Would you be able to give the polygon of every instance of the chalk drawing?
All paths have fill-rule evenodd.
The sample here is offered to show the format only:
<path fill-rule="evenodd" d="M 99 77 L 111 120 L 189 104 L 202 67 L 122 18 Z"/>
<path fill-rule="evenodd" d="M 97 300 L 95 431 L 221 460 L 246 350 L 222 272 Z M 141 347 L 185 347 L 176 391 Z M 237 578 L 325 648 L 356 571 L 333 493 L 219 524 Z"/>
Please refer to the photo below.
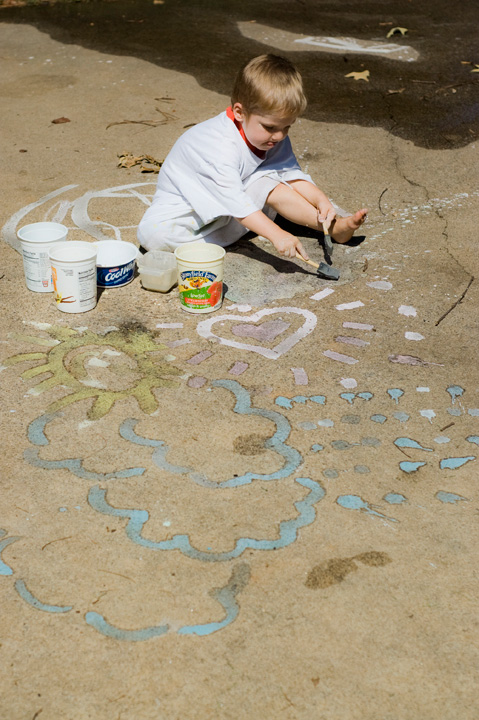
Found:
<path fill-rule="evenodd" d="M 402 62 L 412 62 L 418 60 L 419 52 L 409 45 L 403 45 L 382 41 L 377 38 L 369 39 L 338 36 L 334 37 L 328 36 L 310 36 L 295 33 L 258 23 L 244 22 L 238 22 L 238 28 L 243 36 L 282 51 L 315 52 L 338 53 L 342 55 L 355 54 L 378 56 Z"/>
<path fill-rule="evenodd" d="M 237 349 L 246 350 L 259 354 L 266 358 L 276 360 L 288 351 L 315 329 L 317 322 L 316 316 L 310 311 L 293 307 L 263 309 L 249 316 L 227 315 L 222 315 L 201 321 L 197 324 L 197 331 L 200 336 L 210 340 L 215 339 L 221 344 L 233 347 Z M 279 313 L 283 315 L 292 314 L 304 317 L 303 325 L 274 347 L 270 348 L 241 342 L 220 336 L 212 331 L 212 327 L 220 323 L 235 321 L 246 323 L 256 323 L 265 317 Z"/>
<path fill-rule="evenodd" d="M 135 398 L 143 412 L 150 414 L 160 406 L 152 390 L 162 387 L 174 387 L 178 385 L 172 378 L 181 372 L 157 354 L 162 348 L 147 331 L 135 328 L 124 332 L 115 329 L 102 336 L 87 330 L 80 333 L 69 328 L 51 327 L 46 331 L 51 337 L 51 348 L 43 352 L 18 354 L 4 360 L 4 367 L 39 360 L 44 361 L 22 372 L 21 377 L 26 381 L 49 372 L 49 378 L 41 380 L 29 393 L 37 395 L 53 388 L 64 387 L 72 391 L 64 397 L 51 403 L 45 413 L 52 413 L 73 403 L 90 398 L 94 401 L 87 414 L 89 419 L 96 420 L 106 415 L 117 401 L 129 397 Z M 44 338 L 37 343 L 35 337 L 26 337 L 25 342 L 44 345 Z M 93 365 L 88 363 L 93 357 L 98 360 L 96 371 Z"/>

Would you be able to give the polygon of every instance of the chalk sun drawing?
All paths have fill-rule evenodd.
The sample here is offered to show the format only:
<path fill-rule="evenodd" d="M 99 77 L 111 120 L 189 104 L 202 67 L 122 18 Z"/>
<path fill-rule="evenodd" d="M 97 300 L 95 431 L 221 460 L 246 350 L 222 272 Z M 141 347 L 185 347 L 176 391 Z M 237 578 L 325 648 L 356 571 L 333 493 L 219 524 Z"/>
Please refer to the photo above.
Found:
<path fill-rule="evenodd" d="M 40 380 L 28 393 L 36 395 L 56 387 L 64 386 L 72 391 L 64 397 L 51 403 L 45 412 L 52 413 L 79 400 L 91 399 L 95 400 L 87 413 L 89 420 L 96 420 L 106 415 L 118 400 L 130 397 L 135 398 L 143 412 L 150 414 L 158 408 L 158 401 L 153 393 L 153 389 L 175 386 L 174 376 L 178 376 L 181 372 L 157 354 L 163 350 L 148 332 L 137 328 L 111 331 L 102 336 L 90 331 L 78 332 L 69 328 L 51 327 L 47 331 L 51 338 L 51 348 L 43 352 L 23 353 L 7 358 L 4 362 L 4 367 L 40 360 L 44 362 L 21 372 L 21 378 L 28 380 L 49 374 L 48 378 Z M 46 339 L 27 336 L 26 340 L 32 344 L 45 345 Z"/>

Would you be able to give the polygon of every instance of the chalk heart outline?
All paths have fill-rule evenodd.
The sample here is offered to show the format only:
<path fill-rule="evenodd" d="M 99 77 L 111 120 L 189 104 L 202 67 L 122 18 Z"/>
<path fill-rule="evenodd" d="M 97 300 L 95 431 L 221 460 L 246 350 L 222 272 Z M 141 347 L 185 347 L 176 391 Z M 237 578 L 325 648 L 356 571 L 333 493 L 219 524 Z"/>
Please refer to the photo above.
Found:
<path fill-rule="evenodd" d="M 208 340 L 216 339 L 222 344 L 242 350 L 246 350 L 260 354 L 269 359 L 277 360 L 316 328 L 317 318 L 315 314 L 309 310 L 292 307 L 281 307 L 261 310 L 251 315 L 222 315 L 199 322 L 197 326 L 198 334 Z M 280 313 L 284 314 L 291 313 L 304 316 L 305 320 L 302 326 L 272 348 L 261 347 L 260 345 L 250 344 L 224 338 L 212 331 L 212 327 L 220 321 L 237 321 L 245 323 L 257 323 L 261 318 Z"/>

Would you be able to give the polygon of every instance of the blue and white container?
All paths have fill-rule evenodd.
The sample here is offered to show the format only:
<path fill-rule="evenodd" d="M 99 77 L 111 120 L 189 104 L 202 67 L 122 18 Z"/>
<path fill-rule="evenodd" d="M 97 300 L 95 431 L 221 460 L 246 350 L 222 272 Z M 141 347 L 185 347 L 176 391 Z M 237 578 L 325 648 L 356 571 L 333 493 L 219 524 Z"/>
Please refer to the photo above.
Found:
<path fill-rule="evenodd" d="M 121 287 L 132 281 L 134 276 L 136 259 L 138 255 L 138 248 L 129 242 L 113 240 L 102 240 L 94 244 L 97 246 L 97 286 L 104 288 L 112 288 Z"/>

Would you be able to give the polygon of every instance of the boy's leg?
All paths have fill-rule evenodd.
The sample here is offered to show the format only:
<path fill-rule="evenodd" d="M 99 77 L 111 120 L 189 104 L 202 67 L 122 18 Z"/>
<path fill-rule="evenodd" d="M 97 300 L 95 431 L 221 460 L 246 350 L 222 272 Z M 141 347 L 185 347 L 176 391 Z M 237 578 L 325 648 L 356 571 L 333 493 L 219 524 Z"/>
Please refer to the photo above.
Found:
<path fill-rule="evenodd" d="M 297 224 L 322 231 L 322 225 L 318 219 L 318 209 L 302 195 L 284 183 L 280 183 L 268 194 L 267 204 L 284 217 Z M 341 244 L 350 240 L 354 233 L 363 223 L 366 217 L 367 211 L 363 209 L 347 217 L 337 217 L 331 231 L 335 240 Z"/>

